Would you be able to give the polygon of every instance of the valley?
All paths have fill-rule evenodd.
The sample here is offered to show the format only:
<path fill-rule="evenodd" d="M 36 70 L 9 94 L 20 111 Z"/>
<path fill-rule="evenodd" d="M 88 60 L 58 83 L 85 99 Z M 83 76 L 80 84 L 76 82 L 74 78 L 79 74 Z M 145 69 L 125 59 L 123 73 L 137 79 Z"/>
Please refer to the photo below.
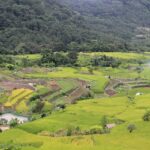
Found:
<path fill-rule="evenodd" d="M 18 63 L 14 70 L 4 67 L 0 69 L 0 110 L 2 115 L 0 115 L 0 126 L 2 133 L 0 133 L 0 149 L 6 149 L 10 147 L 13 149 L 22 149 L 26 150 L 30 149 L 39 149 L 43 150 L 50 149 L 56 150 L 63 149 L 79 149 L 96 150 L 100 149 L 107 150 L 112 150 L 113 147 L 116 150 L 134 150 L 132 149 L 141 150 L 144 145 L 144 150 L 149 150 L 150 146 L 149 141 L 150 136 L 149 131 L 149 127 L 150 123 L 143 118 L 150 108 L 150 69 L 148 63 L 150 60 L 150 53 L 144 53 L 139 54 L 135 53 L 123 53 L 119 52 L 111 53 L 94 52 L 90 53 L 79 53 L 77 60 L 78 66 L 71 67 L 69 66 L 47 67 L 40 67 L 36 65 L 21 67 L 18 65 L 25 59 L 32 61 L 36 61 L 40 60 L 42 56 L 38 54 L 22 55 L 13 56 Z M 93 65 L 93 60 L 103 61 L 103 57 L 108 59 L 108 63 L 110 61 L 110 57 L 112 57 L 116 60 L 111 59 L 112 61 L 121 60 L 121 64 L 118 66 L 96 66 L 91 68 L 90 65 Z M 18 117 L 26 118 L 28 119 L 20 123 Z M 19 116 L 8 121 L 9 117 L 14 115 Z M 107 61 L 106 59 L 103 63 L 105 65 Z"/>
<path fill-rule="evenodd" d="M 150 49 L 150 0 L 0 0 L 0 150 L 150 150 Z"/>

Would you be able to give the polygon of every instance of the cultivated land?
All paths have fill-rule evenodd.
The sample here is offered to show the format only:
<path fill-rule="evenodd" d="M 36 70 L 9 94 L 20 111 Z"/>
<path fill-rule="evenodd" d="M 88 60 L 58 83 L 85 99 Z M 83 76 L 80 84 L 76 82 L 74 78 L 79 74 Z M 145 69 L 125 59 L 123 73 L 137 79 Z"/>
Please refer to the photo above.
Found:
<path fill-rule="evenodd" d="M 53 150 L 78 150 L 82 149 L 93 150 L 150 150 L 150 145 L 149 141 L 150 137 L 150 122 L 143 120 L 143 115 L 150 110 L 150 67 L 149 63 L 150 57 L 150 53 L 143 53 L 139 54 L 135 53 L 119 53 L 80 53 L 78 59 L 78 63 L 83 65 L 80 67 L 63 67 L 49 68 L 34 66 L 35 67 L 18 68 L 15 70 L 0 69 L 0 109 L 3 113 L 10 112 L 29 117 L 29 122 L 17 126 L 7 131 L 0 133 L 0 149 L 12 149 L 35 150 L 35 149 L 46 150 L 52 149 Z M 90 64 L 93 57 L 101 55 L 111 56 L 119 59 L 123 62 L 120 66 L 115 68 L 109 67 L 93 67 L 92 73 L 85 64 Z M 27 58 L 33 61 L 37 61 L 41 56 L 37 54 L 35 55 L 24 55 L 14 56 L 19 61 L 24 58 Z M 115 125 L 104 132 L 104 117 L 107 118 L 106 125 Z M 131 134 L 127 128 L 130 124 L 136 126 Z M 39 112 L 39 108 L 36 107 L 40 100 L 42 107 Z M 141 71 L 137 70 L 137 66 L 143 69 Z M 144 61 L 144 63 L 137 63 L 140 61 Z"/>

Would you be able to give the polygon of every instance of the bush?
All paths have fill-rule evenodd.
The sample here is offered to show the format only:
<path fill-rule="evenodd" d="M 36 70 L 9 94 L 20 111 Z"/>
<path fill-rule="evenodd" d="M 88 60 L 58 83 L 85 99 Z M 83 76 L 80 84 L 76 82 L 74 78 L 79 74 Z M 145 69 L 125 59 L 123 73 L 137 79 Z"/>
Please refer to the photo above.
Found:
<path fill-rule="evenodd" d="M 38 99 L 40 99 L 40 95 L 36 94 L 37 95 L 33 95 L 29 100 L 30 102 L 34 101 Z"/>
<path fill-rule="evenodd" d="M 41 118 L 43 118 L 47 116 L 45 113 L 42 113 L 41 116 Z"/>
<path fill-rule="evenodd" d="M 64 104 L 59 104 L 55 107 L 62 109 L 65 109 L 66 107 L 66 105 Z"/>
<path fill-rule="evenodd" d="M 104 129 L 105 129 L 108 122 L 107 117 L 105 116 L 103 116 L 101 120 L 101 124 L 103 128 Z"/>
<path fill-rule="evenodd" d="M 66 135 L 69 136 L 73 135 L 72 134 L 72 128 L 68 128 L 67 131 Z"/>
<path fill-rule="evenodd" d="M 92 59 L 92 65 L 95 66 L 110 67 L 116 68 L 119 67 L 120 63 L 121 65 L 121 61 L 112 57 L 111 57 L 104 55 L 102 56 L 97 56 Z"/>
<path fill-rule="evenodd" d="M 143 120 L 146 121 L 150 121 L 150 111 L 149 111 L 145 113 L 143 117 Z"/>
<path fill-rule="evenodd" d="M 136 128 L 137 127 L 133 124 L 129 124 L 127 128 L 130 133 L 132 133 Z"/>
<path fill-rule="evenodd" d="M 9 70 L 15 70 L 15 66 L 11 64 L 8 64 L 6 65 Z"/>
<path fill-rule="evenodd" d="M 9 124 L 11 128 L 12 127 L 16 127 L 19 123 L 17 119 L 12 119 Z"/>
<path fill-rule="evenodd" d="M 66 135 L 69 136 L 76 135 L 80 135 L 81 133 L 80 127 L 76 126 L 78 127 L 70 126 L 66 129 Z"/>
<path fill-rule="evenodd" d="M 90 134 L 101 134 L 103 129 L 101 126 L 94 126 L 90 128 Z"/>
<path fill-rule="evenodd" d="M 38 100 L 32 108 L 32 112 L 35 113 L 41 113 L 42 110 L 44 106 L 44 102 L 43 102 L 39 100 Z"/>

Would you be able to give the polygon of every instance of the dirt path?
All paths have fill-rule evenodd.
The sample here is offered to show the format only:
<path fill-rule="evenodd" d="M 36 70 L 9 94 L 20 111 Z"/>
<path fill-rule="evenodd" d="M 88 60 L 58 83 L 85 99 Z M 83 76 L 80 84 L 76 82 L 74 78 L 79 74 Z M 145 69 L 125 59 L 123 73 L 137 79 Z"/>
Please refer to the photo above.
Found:
<path fill-rule="evenodd" d="M 106 88 L 105 89 L 105 93 L 110 96 L 114 96 L 116 93 L 115 87 L 117 87 L 120 83 L 121 85 L 121 81 L 116 79 L 114 79 L 110 80 L 110 81 Z"/>
<path fill-rule="evenodd" d="M 79 86 L 73 91 L 68 95 L 68 99 L 69 103 L 74 104 L 77 100 L 83 96 L 86 96 L 89 92 L 89 88 L 88 90 L 86 81 L 80 80 L 78 78 L 77 82 L 78 81 Z"/>

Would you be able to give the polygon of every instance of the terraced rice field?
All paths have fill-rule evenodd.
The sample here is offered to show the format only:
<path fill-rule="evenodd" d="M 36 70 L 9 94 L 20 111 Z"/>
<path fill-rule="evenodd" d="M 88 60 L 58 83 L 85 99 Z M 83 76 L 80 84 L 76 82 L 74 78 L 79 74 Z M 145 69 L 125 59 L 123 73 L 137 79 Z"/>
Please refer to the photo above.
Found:
<path fill-rule="evenodd" d="M 4 104 L 4 107 L 11 107 L 9 108 L 14 107 L 15 107 L 19 104 L 24 107 L 25 107 L 24 103 L 29 99 L 33 92 L 34 91 L 27 89 L 22 89 L 24 88 L 20 89 L 17 89 L 12 91 L 11 95 L 8 97 L 8 101 Z M 22 109 L 21 107 L 20 109 Z"/>
<path fill-rule="evenodd" d="M 12 145 L 23 145 L 23 149 L 27 150 L 28 149 L 35 150 L 33 149 L 47 150 L 50 148 L 54 150 L 64 149 L 69 149 L 74 150 L 78 149 L 99 150 L 99 149 L 110 150 L 114 149 L 117 150 L 141 150 L 143 146 L 140 144 L 144 145 L 144 150 L 149 150 L 150 147 L 149 142 L 150 135 L 149 132 L 149 128 L 150 122 L 145 122 L 141 119 L 146 110 L 150 107 L 149 94 L 145 94 L 147 95 L 140 96 L 135 99 L 136 103 L 133 105 L 129 103 L 127 97 L 119 97 L 99 99 L 89 100 L 82 101 L 77 104 L 73 106 L 69 106 L 66 111 L 59 112 L 55 113 L 50 116 L 46 118 L 22 125 L 17 129 L 10 130 L 1 134 L 0 141 L 1 144 L 7 144 L 7 142 L 13 140 Z M 35 133 L 39 133 L 45 131 L 53 132 L 66 127 L 70 125 L 79 126 L 83 130 L 87 129 L 93 126 L 100 124 L 100 120 L 103 115 L 107 115 L 110 119 L 110 123 L 114 121 L 113 118 L 117 118 L 121 119 L 125 121 L 125 123 L 118 125 L 112 130 L 110 134 L 106 135 L 96 135 L 64 137 L 59 137 L 59 138 L 43 136 L 39 135 L 35 135 Z M 127 127 L 129 123 L 134 123 L 136 126 L 136 130 L 132 134 L 128 132 Z M 19 136 L 21 138 L 15 138 Z"/>
<path fill-rule="evenodd" d="M 7 107 L 15 107 L 16 113 L 24 113 L 29 112 L 32 121 L 23 124 L 0 134 L 0 150 L 6 149 L 37 150 L 35 149 L 44 150 L 94 150 L 150 150 L 150 145 L 149 141 L 150 137 L 150 121 L 143 121 L 143 117 L 146 112 L 150 110 L 150 90 L 149 86 L 150 82 L 150 68 L 146 65 L 141 65 L 144 68 L 140 74 L 134 69 L 140 65 L 136 63 L 142 59 L 150 59 L 149 55 L 130 53 L 116 53 L 80 53 L 79 56 L 78 63 L 84 64 L 88 64 L 93 56 L 105 55 L 114 57 L 122 60 L 122 61 L 126 63 L 117 68 L 106 67 L 99 67 L 93 68 L 93 73 L 89 73 L 88 67 L 74 67 L 42 68 L 35 67 L 25 68 L 18 71 L 18 75 L 17 77 L 23 80 L 27 80 L 31 81 L 40 80 L 43 84 L 40 82 L 35 82 L 34 91 L 24 88 L 16 89 L 6 95 L 7 101 L 3 100 L 0 96 L 0 102 Z M 88 133 L 93 129 L 97 128 L 102 129 L 104 125 L 102 121 L 105 116 L 107 119 L 107 125 L 115 125 L 110 131 L 109 133 Z M 43 110 L 37 113 L 32 112 L 32 108 L 37 105 L 36 101 L 44 103 Z M 40 56 L 38 55 L 31 55 L 27 58 L 33 60 L 38 60 Z M 76 133 L 68 134 L 71 128 L 79 130 L 80 134 Z M 39 97 L 26 105 L 30 98 L 38 94 Z M 132 133 L 129 132 L 128 127 L 130 125 L 136 126 Z M 91 96 L 82 97 L 85 91 L 90 91 Z M 78 99 L 72 104 L 68 103 L 69 100 L 74 100 L 74 97 Z M 107 92 L 107 90 L 112 90 L 114 94 Z M 11 72 L 1 71 L 8 75 Z M 18 56 L 21 59 L 27 56 Z"/>

